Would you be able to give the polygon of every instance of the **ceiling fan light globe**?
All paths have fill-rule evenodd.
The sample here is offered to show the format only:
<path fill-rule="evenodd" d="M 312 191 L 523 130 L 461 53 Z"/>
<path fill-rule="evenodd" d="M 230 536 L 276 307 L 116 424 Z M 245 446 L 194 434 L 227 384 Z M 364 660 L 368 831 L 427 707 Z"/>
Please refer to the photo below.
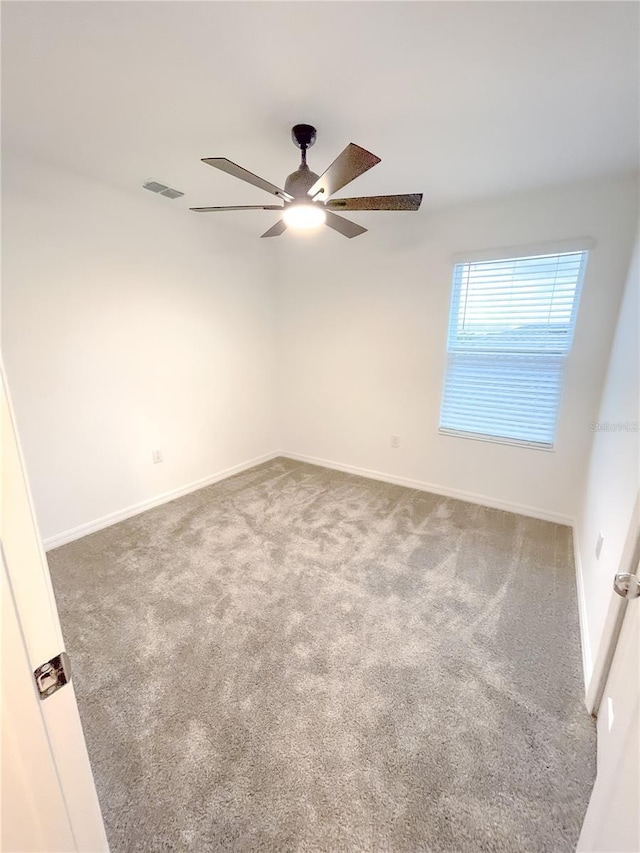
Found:
<path fill-rule="evenodd" d="M 299 203 L 289 205 L 285 210 L 283 214 L 284 221 L 288 227 L 296 229 L 311 229 L 319 227 L 326 223 L 326 214 L 322 206 L 316 203 L 308 203 L 304 204 Z"/>

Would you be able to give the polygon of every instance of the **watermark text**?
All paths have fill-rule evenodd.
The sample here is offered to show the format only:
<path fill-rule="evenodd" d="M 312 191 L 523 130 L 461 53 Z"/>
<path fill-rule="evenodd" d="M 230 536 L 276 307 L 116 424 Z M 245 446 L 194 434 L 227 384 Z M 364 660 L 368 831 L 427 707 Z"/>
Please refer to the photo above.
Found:
<path fill-rule="evenodd" d="M 638 432 L 640 427 L 638 421 L 603 421 L 599 422 L 590 422 L 589 425 L 590 430 L 594 432 Z"/>

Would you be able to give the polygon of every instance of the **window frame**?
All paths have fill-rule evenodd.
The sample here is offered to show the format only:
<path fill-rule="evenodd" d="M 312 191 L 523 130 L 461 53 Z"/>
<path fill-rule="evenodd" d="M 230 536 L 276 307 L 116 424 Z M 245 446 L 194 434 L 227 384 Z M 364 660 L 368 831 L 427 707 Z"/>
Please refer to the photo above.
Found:
<path fill-rule="evenodd" d="M 445 365 L 443 373 L 439 410 L 438 431 L 440 435 L 464 439 L 552 452 L 556 450 L 560 416 L 565 397 L 567 369 L 573 348 L 585 276 L 590 254 L 596 243 L 590 237 L 574 240 L 509 248 L 460 253 L 453 256 L 450 271 L 447 329 L 445 348 Z M 516 350 L 494 350 L 450 349 L 450 338 L 452 326 L 458 322 L 461 290 L 456 280 L 456 267 L 462 265 L 517 260 L 539 257 L 579 253 L 584 255 L 576 285 L 574 301 L 572 305 L 569 346 L 565 352 L 528 352 L 531 357 L 557 356 L 560 361 L 559 376 L 559 390 L 553 425 L 553 437 L 550 443 L 503 436 L 495 436 L 441 425 L 450 366 L 452 356 L 467 354 L 471 356 L 493 355 L 505 357 L 523 355 Z M 453 310 L 456 291 L 458 297 L 455 301 L 455 317 Z"/>

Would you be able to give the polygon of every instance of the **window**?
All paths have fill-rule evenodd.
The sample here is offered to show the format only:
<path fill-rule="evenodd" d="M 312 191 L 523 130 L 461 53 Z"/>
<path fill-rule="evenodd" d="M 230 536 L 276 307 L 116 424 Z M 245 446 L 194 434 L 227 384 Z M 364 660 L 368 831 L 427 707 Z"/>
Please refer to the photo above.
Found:
<path fill-rule="evenodd" d="M 440 432 L 551 449 L 554 443 L 566 359 L 571 348 L 580 292 L 587 256 L 585 251 L 455 264 L 454 270 L 447 347 L 447 364 L 441 411 Z"/>

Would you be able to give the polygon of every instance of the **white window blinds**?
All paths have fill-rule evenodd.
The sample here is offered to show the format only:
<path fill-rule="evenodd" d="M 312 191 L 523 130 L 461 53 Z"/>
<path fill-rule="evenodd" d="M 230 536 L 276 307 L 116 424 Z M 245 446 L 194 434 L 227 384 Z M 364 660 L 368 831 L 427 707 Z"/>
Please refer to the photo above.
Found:
<path fill-rule="evenodd" d="M 456 264 L 454 271 L 447 348 L 447 364 L 441 411 L 440 430 L 444 432 L 552 448 L 554 441 L 566 359 L 571 348 L 579 297 L 588 252 L 572 252 L 501 260 Z"/>

